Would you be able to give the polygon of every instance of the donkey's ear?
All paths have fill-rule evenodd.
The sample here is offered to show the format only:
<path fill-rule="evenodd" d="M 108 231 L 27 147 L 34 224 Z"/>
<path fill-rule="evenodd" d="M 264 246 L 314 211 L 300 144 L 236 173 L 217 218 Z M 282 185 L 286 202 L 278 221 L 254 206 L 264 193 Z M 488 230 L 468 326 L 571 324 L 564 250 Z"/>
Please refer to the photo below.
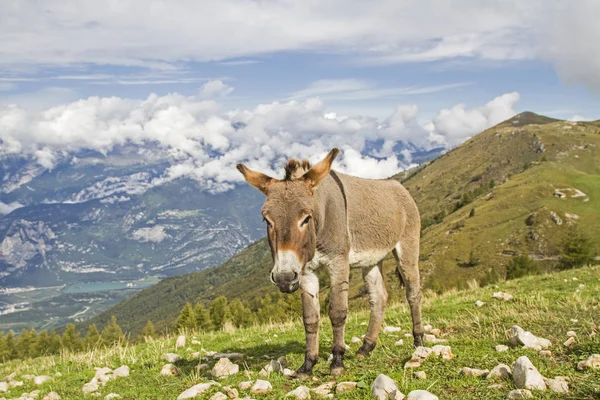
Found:
<path fill-rule="evenodd" d="M 325 158 L 315 165 L 308 171 L 303 175 L 303 179 L 313 188 L 317 187 L 324 178 L 326 177 L 330 170 L 334 160 L 341 151 L 337 148 L 333 148 L 327 155 Z"/>
<path fill-rule="evenodd" d="M 267 193 L 268 186 L 276 180 L 262 173 L 252 170 L 248 168 L 242 164 L 238 164 L 237 169 L 241 172 L 248 183 L 256 188 L 265 194 Z"/>

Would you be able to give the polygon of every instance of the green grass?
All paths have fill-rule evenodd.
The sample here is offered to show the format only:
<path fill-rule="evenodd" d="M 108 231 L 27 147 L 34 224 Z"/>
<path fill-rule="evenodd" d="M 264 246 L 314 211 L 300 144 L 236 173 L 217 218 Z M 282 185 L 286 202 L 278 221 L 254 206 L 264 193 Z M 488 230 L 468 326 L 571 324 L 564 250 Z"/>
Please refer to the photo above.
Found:
<path fill-rule="evenodd" d="M 346 355 L 347 373 L 337 381 L 354 381 L 364 383 L 364 388 L 335 397 L 342 399 L 371 399 L 370 385 L 379 372 L 394 378 L 404 395 L 415 389 L 427 389 L 442 399 L 503 399 L 514 387 L 511 381 L 503 381 L 502 389 L 489 389 L 490 382 L 483 378 L 464 377 L 458 373 L 461 367 L 491 369 L 499 363 L 512 364 L 520 355 L 527 355 L 544 376 L 551 378 L 560 375 L 570 377 L 570 393 L 564 396 L 549 392 L 535 392 L 536 399 L 574 398 L 587 399 L 600 398 L 600 370 L 581 372 L 575 370 L 576 363 L 594 353 L 600 353 L 600 266 L 524 278 L 481 288 L 474 282 L 470 282 L 471 290 L 451 291 L 439 296 L 428 292 L 423 307 L 424 322 L 441 329 L 456 357 L 452 360 L 428 359 L 420 369 L 427 373 L 426 381 L 413 378 L 412 371 L 402 369 L 413 351 L 412 340 L 403 334 L 410 331 L 410 317 L 405 303 L 391 304 L 386 313 L 386 324 L 403 327 L 403 332 L 396 334 L 383 334 L 371 357 L 365 360 L 357 360 L 354 355 L 358 345 L 352 344 Z M 94 376 L 94 367 L 107 366 L 114 369 L 125 363 L 131 368 L 131 376 L 110 381 L 99 390 L 102 396 L 112 392 L 119 394 L 125 399 L 174 399 L 178 394 L 195 384 L 208 381 L 210 376 L 195 373 L 194 368 L 200 361 L 189 356 L 194 351 L 242 352 L 247 357 L 239 363 L 241 372 L 219 382 L 223 385 L 238 386 L 239 382 L 258 378 L 258 372 L 272 358 L 286 355 L 291 368 L 298 368 L 303 361 L 304 335 L 300 318 L 288 323 L 206 334 L 187 335 L 189 350 L 175 350 L 175 337 L 129 347 L 122 347 L 22 361 L 13 361 L 0 365 L 0 377 L 13 372 L 21 374 L 52 375 L 60 371 L 63 376 L 41 386 L 42 394 L 55 390 L 64 399 L 79 399 L 83 397 L 81 387 Z M 552 341 L 552 357 L 539 356 L 535 351 L 516 348 L 500 353 L 494 350 L 494 345 L 507 343 L 504 331 L 516 324 Z M 304 384 L 315 387 L 330 380 L 327 361 L 332 340 L 330 325 L 326 317 L 322 322 L 320 341 L 321 355 L 314 372 L 315 380 Z M 268 379 L 275 389 L 267 395 L 250 397 L 267 399 L 280 398 L 302 383 L 273 373 Z M 349 315 L 345 340 L 364 334 L 368 312 L 356 311 Z M 182 372 L 178 377 L 161 377 L 158 372 L 165 363 L 161 356 L 168 352 L 176 352 L 185 358 L 177 364 Z M 511 293 L 516 299 L 508 303 L 492 299 L 492 292 L 500 290 Z M 29 381 L 24 386 L 13 389 L 4 396 L 12 398 L 35 389 Z M 563 347 L 567 330 L 577 331 L 576 344 L 570 348 Z M 473 304 L 478 299 L 487 303 L 478 309 Z M 400 338 L 404 339 L 404 346 L 393 345 Z M 192 337 L 202 344 L 190 345 Z M 253 375 L 248 379 L 242 371 Z M 243 391 L 240 397 L 251 394 Z M 213 387 L 211 394 L 219 390 Z"/>

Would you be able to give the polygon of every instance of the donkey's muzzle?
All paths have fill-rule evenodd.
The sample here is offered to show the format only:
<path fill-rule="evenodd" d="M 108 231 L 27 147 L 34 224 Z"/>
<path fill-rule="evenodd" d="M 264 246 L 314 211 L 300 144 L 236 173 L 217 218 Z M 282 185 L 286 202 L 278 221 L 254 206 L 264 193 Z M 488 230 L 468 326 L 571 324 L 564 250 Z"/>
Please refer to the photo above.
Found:
<path fill-rule="evenodd" d="M 281 272 L 276 274 L 272 274 L 271 278 L 273 282 L 277 285 L 281 292 L 288 293 L 292 293 L 296 291 L 299 287 L 299 276 L 297 272 Z"/>

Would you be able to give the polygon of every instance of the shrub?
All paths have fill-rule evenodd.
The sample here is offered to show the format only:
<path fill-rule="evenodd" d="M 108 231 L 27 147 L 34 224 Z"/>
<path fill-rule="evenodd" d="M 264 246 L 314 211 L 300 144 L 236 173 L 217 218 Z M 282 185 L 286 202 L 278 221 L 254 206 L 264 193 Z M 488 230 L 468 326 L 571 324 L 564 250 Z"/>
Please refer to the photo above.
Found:
<path fill-rule="evenodd" d="M 578 268 L 587 265 L 592 264 L 594 260 L 594 249 L 591 239 L 577 228 L 572 228 L 564 239 L 561 248 L 561 257 L 559 265 L 559 268 L 564 269 L 569 269 Z"/>
<path fill-rule="evenodd" d="M 538 274 L 539 272 L 539 264 L 528 256 L 526 255 L 514 256 L 508 265 L 507 264 L 506 271 L 506 279 L 512 279 L 519 278 L 524 276 Z"/>
<path fill-rule="evenodd" d="M 469 214 L 469 218 L 471 218 L 475 216 L 475 210 L 476 209 L 472 208 Z"/>

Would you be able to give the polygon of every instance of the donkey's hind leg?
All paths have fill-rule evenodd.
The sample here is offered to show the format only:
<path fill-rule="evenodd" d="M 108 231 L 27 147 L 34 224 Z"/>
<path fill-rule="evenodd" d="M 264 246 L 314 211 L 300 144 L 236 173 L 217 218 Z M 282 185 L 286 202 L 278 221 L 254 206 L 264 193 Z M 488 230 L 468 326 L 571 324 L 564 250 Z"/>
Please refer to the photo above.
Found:
<path fill-rule="evenodd" d="M 364 282 L 368 292 L 370 308 L 370 318 L 368 328 L 362 345 L 356 353 L 357 358 L 361 358 L 367 356 L 375 347 L 384 317 L 384 311 L 387 301 L 388 295 L 384 284 L 382 270 L 382 260 L 378 264 L 370 269 L 366 268 L 362 270 Z"/>
<path fill-rule="evenodd" d="M 418 263 L 419 253 L 419 240 L 417 235 L 417 239 L 408 238 L 394 247 L 393 253 L 401 280 L 406 286 L 406 296 L 410 308 L 413 325 L 413 334 L 415 347 L 422 346 L 424 333 L 421 318 L 421 301 L 422 297 L 420 285 L 420 279 Z"/>

